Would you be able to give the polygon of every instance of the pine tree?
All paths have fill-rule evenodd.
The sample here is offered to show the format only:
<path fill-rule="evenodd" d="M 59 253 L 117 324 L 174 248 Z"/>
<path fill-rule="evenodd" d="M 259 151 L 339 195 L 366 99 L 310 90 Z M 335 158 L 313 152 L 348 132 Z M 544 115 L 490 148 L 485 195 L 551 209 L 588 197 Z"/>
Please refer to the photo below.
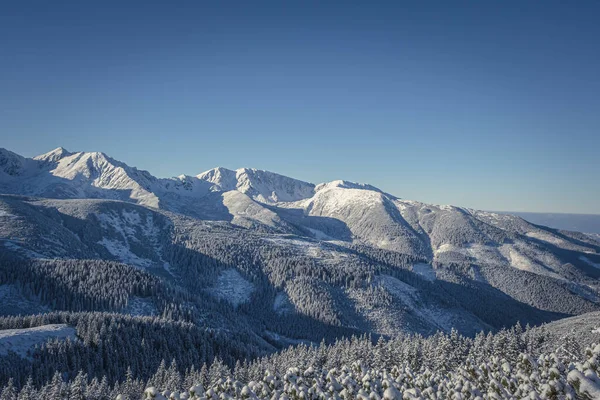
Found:
<path fill-rule="evenodd" d="M 33 383 L 33 380 L 31 376 L 29 376 L 25 384 L 19 393 L 18 398 L 18 400 L 34 400 L 35 390 Z"/>
<path fill-rule="evenodd" d="M 64 382 L 60 373 L 56 371 L 49 385 L 48 400 L 63 400 L 65 392 Z"/>
<path fill-rule="evenodd" d="M 200 383 L 205 387 L 207 387 L 208 386 L 210 382 L 209 379 L 209 375 L 208 368 L 206 363 L 203 363 L 200 373 Z"/>
<path fill-rule="evenodd" d="M 17 392 L 14 386 L 13 380 L 11 377 L 8 382 L 4 388 L 0 393 L 0 400 L 17 400 Z"/>
<path fill-rule="evenodd" d="M 87 375 L 80 371 L 70 384 L 69 391 L 69 395 L 68 400 L 85 400 L 85 395 L 87 387 Z"/>

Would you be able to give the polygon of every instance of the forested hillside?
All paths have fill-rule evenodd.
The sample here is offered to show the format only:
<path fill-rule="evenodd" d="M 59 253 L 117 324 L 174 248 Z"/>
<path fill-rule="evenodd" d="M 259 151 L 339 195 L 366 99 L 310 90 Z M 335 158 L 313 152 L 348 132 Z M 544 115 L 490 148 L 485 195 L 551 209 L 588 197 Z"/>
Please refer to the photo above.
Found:
<path fill-rule="evenodd" d="M 362 337 L 358 344 L 381 339 L 403 348 L 413 348 L 406 340 L 419 345 L 408 354 L 368 365 L 376 371 L 410 363 L 413 372 L 456 368 L 435 364 L 427 346 L 444 347 L 446 337 L 472 347 L 484 331 L 498 334 L 520 322 L 531 326 L 600 310 L 598 279 L 600 275 L 600 244 L 593 235 L 540 227 L 517 217 L 450 206 L 432 205 L 399 198 L 366 184 L 336 181 L 315 185 L 266 171 L 243 168 L 235 171 L 219 168 L 194 176 L 161 179 L 99 153 L 70 152 L 60 149 L 31 159 L 0 149 L 0 316 L 0 384 L 44 390 L 64 391 L 74 380 L 98 393 L 115 393 L 126 377 L 138 393 L 147 385 L 182 390 L 196 381 L 202 365 L 213 366 L 213 376 L 222 375 L 239 361 L 244 379 L 261 380 L 266 369 L 284 378 L 287 368 L 330 368 L 336 365 L 350 366 L 362 356 L 314 364 L 296 355 L 316 351 L 314 345 L 335 351 L 352 336 Z M 295 345 L 285 369 L 261 357 Z M 166 368 L 181 374 L 181 384 L 159 380 Z M 457 356 L 463 366 L 469 352 Z M 202 380 L 205 389 L 215 384 Z M 453 378 L 439 377 L 442 383 Z"/>
<path fill-rule="evenodd" d="M 436 399 L 459 398 L 473 399 L 526 398 L 561 398 L 596 399 L 600 391 L 600 346 L 575 340 L 574 331 L 558 338 L 552 335 L 553 326 L 532 329 L 519 325 L 491 334 L 480 333 L 473 338 L 463 336 L 454 331 L 449 334 L 439 333 L 429 337 L 418 335 L 400 335 L 388 340 L 363 336 L 339 340 L 332 344 L 308 345 L 302 344 L 272 355 L 228 365 L 221 357 L 228 358 L 231 354 L 215 352 L 214 362 L 205 363 L 186 347 L 181 347 L 177 335 L 166 341 L 161 332 L 176 333 L 165 321 L 120 321 L 111 315 L 79 316 L 85 322 L 111 321 L 139 327 L 128 332 L 145 340 L 159 340 L 155 346 L 131 353 L 128 359 L 130 366 L 116 373 L 121 377 L 113 386 L 107 377 L 118 369 L 119 358 L 109 359 L 107 364 L 116 366 L 101 376 L 91 373 L 86 362 L 69 372 L 71 379 L 66 383 L 64 375 L 56 374 L 44 386 L 37 386 L 35 377 L 11 379 L 1 393 L 2 399 L 41 398 L 53 400 L 66 398 L 107 399 L 178 399 L 257 398 L 262 399 L 277 398 Z M 70 350 L 52 343 L 42 349 L 50 366 L 49 373 L 56 367 L 56 358 L 68 356 Z M 34 319 L 3 320 L 4 327 L 49 322 Z M 118 343 L 125 346 L 123 350 L 106 341 L 121 357 L 133 340 Z M 594 340 L 600 338 L 599 327 L 589 331 Z M 94 354 L 80 353 L 78 360 L 88 360 Z M 146 377 L 141 379 L 134 371 L 140 367 Z M 168 353 L 173 348 L 186 348 L 184 352 Z M 161 356 L 172 356 L 171 361 L 158 361 Z M 159 363 L 149 367 L 149 360 Z M 201 345 L 192 340 L 191 345 Z"/>

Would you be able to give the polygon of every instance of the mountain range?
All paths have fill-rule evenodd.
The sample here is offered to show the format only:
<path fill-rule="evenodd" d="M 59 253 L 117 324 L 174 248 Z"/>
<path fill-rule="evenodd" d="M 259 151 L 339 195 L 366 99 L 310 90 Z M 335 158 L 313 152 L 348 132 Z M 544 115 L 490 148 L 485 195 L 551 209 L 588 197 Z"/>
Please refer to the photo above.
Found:
<path fill-rule="evenodd" d="M 391 335 L 401 332 L 431 333 L 456 329 L 467 335 L 521 323 L 537 324 L 599 310 L 600 244 L 597 236 L 536 225 L 516 216 L 404 199 L 367 184 L 340 181 L 312 184 L 267 171 L 245 168 L 234 170 L 218 167 L 194 176 L 159 178 L 98 152 L 71 152 L 60 148 L 30 159 L 0 148 L 0 255 L 3 261 L 0 289 L 2 315 L 48 311 L 111 311 L 136 315 L 155 315 L 184 320 L 224 332 L 245 331 L 265 348 L 355 333 Z"/>

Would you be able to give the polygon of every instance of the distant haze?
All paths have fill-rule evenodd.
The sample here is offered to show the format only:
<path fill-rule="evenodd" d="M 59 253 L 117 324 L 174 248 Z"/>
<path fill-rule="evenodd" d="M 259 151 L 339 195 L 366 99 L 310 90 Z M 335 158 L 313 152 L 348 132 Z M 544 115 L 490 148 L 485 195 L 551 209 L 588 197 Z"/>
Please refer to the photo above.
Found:
<path fill-rule="evenodd" d="M 507 214 L 517 215 L 534 224 L 546 226 L 557 229 L 567 230 L 580 232 L 600 234 L 600 215 L 580 214 L 548 213 L 514 212 L 501 212 Z"/>

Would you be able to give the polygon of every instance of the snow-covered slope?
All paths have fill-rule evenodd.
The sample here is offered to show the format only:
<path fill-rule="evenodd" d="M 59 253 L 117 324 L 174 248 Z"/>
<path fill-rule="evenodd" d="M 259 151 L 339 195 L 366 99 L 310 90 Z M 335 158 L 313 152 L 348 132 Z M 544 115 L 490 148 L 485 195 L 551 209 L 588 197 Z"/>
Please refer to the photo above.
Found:
<path fill-rule="evenodd" d="M 260 228 L 282 233 L 298 234 L 325 240 L 339 240 L 358 243 L 422 257 L 430 262 L 442 263 L 471 262 L 505 266 L 558 279 L 588 276 L 597 277 L 600 272 L 589 268 L 598 262 L 599 244 L 590 237 L 549 229 L 529 223 L 518 217 L 448 206 L 438 206 L 407 200 L 401 200 L 370 185 L 343 181 L 335 181 L 314 185 L 267 171 L 245 168 L 234 170 L 219 167 L 197 175 L 162 179 L 113 159 L 102 153 L 69 152 L 61 147 L 31 160 L 4 149 L 0 150 L 0 192 L 54 198 L 100 198 L 130 201 L 146 206 L 172 211 L 205 220 L 223 220 L 249 229 Z M 576 256 L 568 252 L 584 253 Z M 556 256 L 559 249 L 562 257 Z"/>
<path fill-rule="evenodd" d="M 32 328 L 0 330 L 0 355 L 6 355 L 11 351 L 23 357 L 27 356 L 29 351 L 33 350 L 36 345 L 41 345 L 52 339 L 63 340 L 69 338 L 73 340 L 76 338 L 75 334 L 76 332 L 74 328 L 64 324 L 54 324 L 50 325 L 44 325 Z"/>
<path fill-rule="evenodd" d="M 314 193 L 314 185 L 309 183 L 283 176 L 272 172 L 247 168 L 242 168 L 234 171 L 219 167 L 199 174 L 197 178 L 213 184 L 212 190 L 225 191 L 229 191 L 236 190 L 247 195 L 257 201 L 265 203 L 274 203 L 295 201 L 311 197 Z"/>
<path fill-rule="evenodd" d="M 29 160 L 2 149 L 0 151 L 0 166 L 4 165 L 0 188 L 3 193 L 11 193 L 53 198 L 100 198 L 130 201 L 147 206 L 160 208 L 162 199 L 193 197 L 201 197 L 208 193 L 210 186 L 205 182 L 193 177 L 184 176 L 168 179 L 158 179 L 146 171 L 136 169 L 114 159 L 101 152 L 81 152 L 71 153 L 62 148 L 58 148 Z"/>
<path fill-rule="evenodd" d="M 220 278 L 224 270 L 237 271 L 257 290 L 287 298 L 291 309 L 307 318 L 364 331 L 392 333 L 407 329 L 429 332 L 454 326 L 483 328 L 520 320 L 542 321 L 599 309 L 600 245 L 592 236 L 534 225 L 518 217 L 449 206 L 435 205 L 397 198 L 370 185 L 339 180 L 315 185 L 266 171 L 244 168 L 236 170 L 216 168 L 197 175 L 162 179 L 115 160 L 102 153 L 69 152 L 60 148 L 30 160 L 5 150 L 0 150 L 0 193 L 13 194 L 0 196 L 0 245 L 5 250 L 26 258 L 103 259 L 125 263 L 186 287 L 195 279 L 204 283 L 207 294 L 230 280 Z M 275 297 L 260 304 L 273 313 Z M 382 296 L 375 302 L 374 293 Z"/>

